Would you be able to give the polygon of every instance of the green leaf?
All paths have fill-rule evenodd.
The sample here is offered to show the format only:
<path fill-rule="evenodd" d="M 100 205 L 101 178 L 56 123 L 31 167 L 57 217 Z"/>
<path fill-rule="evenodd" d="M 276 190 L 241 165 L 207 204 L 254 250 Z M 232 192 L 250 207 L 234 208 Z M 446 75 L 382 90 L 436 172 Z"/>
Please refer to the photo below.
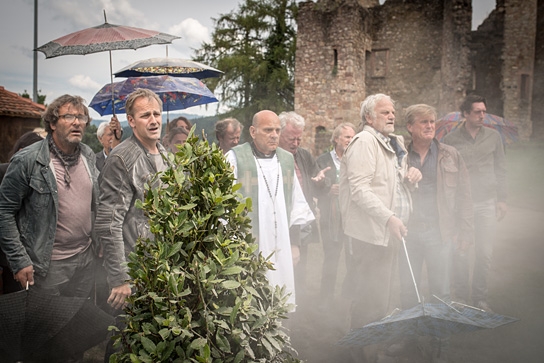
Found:
<path fill-rule="evenodd" d="M 269 354 L 269 355 L 273 356 L 275 353 L 275 352 L 270 343 L 265 339 L 261 339 L 261 342 L 263 345 L 267 350 Z"/>
<path fill-rule="evenodd" d="M 196 207 L 197 205 L 193 203 L 188 203 L 188 204 L 180 206 L 179 208 L 182 210 L 190 210 Z"/>
<path fill-rule="evenodd" d="M 156 351 L 156 346 L 151 340 L 144 336 L 143 335 L 140 339 L 142 345 L 146 351 L 150 354 L 154 354 Z"/>
<path fill-rule="evenodd" d="M 231 353 L 231 347 L 229 342 L 227 338 L 218 330 L 217 334 L 216 335 L 216 342 L 218 346 L 223 352 L 227 353 Z"/>
<path fill-rule="evenodd" d="M 242 361 L 245 356 L 245 351 L 242 349 L 237 353 L 233 362 L 234 363 L 238 363 L 242 362 Z"/>
<path fill-rule="evenodd" d="M 189 347 L 194 350 L 198 350 L 202 348 L 207 345 L 207 340 L 203 338 L 198 338 L 194 340 L 193 340 L 190 345 Z"/>
<path fill-rule="evenodd" d="M 243 268 L 239 266 L 232 266 L 225 269 L 220 273 L 223 275 L 237 275 L 246 270 Z"/>
<path fill-rule="evenodd" d="M 224 281 L 220 284 L 226 289 L 235 289 L 239 287 L 240 287 L 240 283 L 236 281 L 230 280 L 226 280 L 228 281 Z"/>
<path fill-rule="evenodd" d="M 273 347 L 277 350 L 275 351 L 281 351 L 282 349 L 280 342 L 269 332 L 265 332 L 264 338 L 268 340 Z"/>
<path fill-rule="evenodd" d="M 167 340 L 170 335 L 170 329 L 165 328 L 160 330 L 159 329 L 159 334 L 163 340 Z"/>

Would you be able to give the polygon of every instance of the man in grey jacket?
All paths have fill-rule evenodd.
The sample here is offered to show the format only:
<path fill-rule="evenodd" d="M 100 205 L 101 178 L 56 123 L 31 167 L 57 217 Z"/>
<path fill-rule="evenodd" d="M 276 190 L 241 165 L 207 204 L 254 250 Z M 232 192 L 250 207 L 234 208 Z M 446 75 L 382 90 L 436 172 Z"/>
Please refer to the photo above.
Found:
<path fill-rule="evenodd" d="M 96 234 L 99 242 L 103 248 L 104 260 L 111 292 L 108 298 L 108 302 L 113 308 L 118 309 L 124 307 L 126 298 L 131 294 L 126 264 L 128 254 L 133 251 L 138 237 L 150 237 L 148 220 L 143 211 L 135 206 L 136 200 L 144 200 L 144 185 L 150 181 L 153 175 L 166 168 L 163 156 L 167 152 L 159 142 L 162 123 L 161 119 L 162 107 L 162 101 L 155 93 L 146 89 L 139 89 L 128 96 L 126 103 L 127 120 L 134 134 L 115 148 L 108 157 L 99 178 L 100 192 L 100 200 L 95 227 Z"/>
<path fill-rule="evenodd" d="M 94 280 L 94 250 L 91 235 L 93 220 L 98 198 L 97 171 L 95 164 L 95 154 L 88 146 L 81 143 L 85 129 L 90 121 L 88 109 L 84 104 L 84 100 L 79 96 L 63 95 L 52 102 L 45 111 L 43 118 L 48 135 L 46 139 L 38 142 L 20 151 L 13 157 L 0 188 L 0 246 L 6 255 L 16 279 L 22 286 L 35 285 L 55 295 L 85 297 L 89 296 Z"/>

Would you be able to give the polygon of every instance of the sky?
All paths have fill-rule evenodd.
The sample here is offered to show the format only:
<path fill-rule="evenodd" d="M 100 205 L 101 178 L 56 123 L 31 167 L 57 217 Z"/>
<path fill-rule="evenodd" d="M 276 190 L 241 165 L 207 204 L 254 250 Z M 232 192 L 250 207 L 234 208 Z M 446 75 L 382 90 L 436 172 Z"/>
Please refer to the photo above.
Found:
<path fill-rule="evenodd" d="M 214 28 L 213 19 L 237 9 L 239 0 L 156 0 L 152 1 L 136 0 L 38 0 L 38 47 L 48 42 L 73 32 L 104 23 L 104 9 L 109 23 L 155 30 L 182 37 L 169 45 L 154 45 L 136 50 L 117 50 L 112 52 L 112 66 L 114 72 L 138 60 L 157 57 L 165 57 L 168 51 L 168 57 L 190 59 L 204 41 L 209 41 Z M 10 91 L 20 94 L 26 90 L 32 97 L 33 89 L 34 6 L 34 0 L 0 0 L 0 47 L 2 54 L 0 61 L 0 85 Z M 38 52 L 38 89 L 40 94 L 46 95 L 46 104 L 65 93 L 80 95 L 89 103 L 97 91 L 110 81 L 108 52 L 104 52 L 85 55 L 72 55 L 46 59 L 44 53 Z M 495 0 L 473 0 L 474 12 L 473 29 L 487 16 L 495 5 Z M 221 102 L 187 109 L 183 112 L 198 115 L 214 115 Z M 105 119 L 93 110 L 90 111 L 93 119 Z"/>

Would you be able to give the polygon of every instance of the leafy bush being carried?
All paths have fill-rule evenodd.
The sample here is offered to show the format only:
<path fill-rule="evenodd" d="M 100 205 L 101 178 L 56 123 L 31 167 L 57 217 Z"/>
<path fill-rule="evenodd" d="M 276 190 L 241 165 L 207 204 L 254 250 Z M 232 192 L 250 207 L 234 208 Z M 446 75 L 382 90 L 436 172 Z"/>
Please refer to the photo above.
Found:
<path fill-rule="evenodd" d="M 129 298 L 129 306 L 125 309 L 126 327 L 115 337 L 122 351 L 111 357 L 111 362 L 291 362 L 298 361 L 288 353 L 291 349 L 289 339 L 281 325 L 281 321 L 292 307 L 288 305 L 285 290 L 270 286 L 265 274 L 273 265 L 260 254 L 251 234 L 250 221 L 246 215 L 252 201 L 248 199 L 242 201 L 231 168 L 215 144 L 209 145 L 207 141 L 200 141 L 191 133 L 187 141 L 175 155 L 169 155 L 170 168 L 155 177 L 160 178 L 161 187 L 152 189 L 147 186 L 146 200 L 138 204 L 149 217 L 150 229 L 155 238 L 138 241 L 134 252 L 130 255 L 128 264 L 135 294 Z"/>

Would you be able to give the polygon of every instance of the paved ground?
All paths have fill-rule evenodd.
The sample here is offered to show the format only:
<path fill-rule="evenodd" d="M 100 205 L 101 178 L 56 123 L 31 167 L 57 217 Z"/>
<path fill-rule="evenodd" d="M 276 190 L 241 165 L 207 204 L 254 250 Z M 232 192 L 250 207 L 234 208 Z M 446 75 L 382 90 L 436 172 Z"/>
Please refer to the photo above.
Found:
<path fill-rule="evenodd" d="M 544 362 L 544 263 L 544 212 L 511 206 L 506 220 L 499 226 L 499 238 L 495 247 L 489 302 L 495 312 L 519 318 L 518 322 L 491 330 L 483 330 L 454 336 L 451 340 L 449 362 L 479 363 Z M 347 318 L 349 306 L 348 302 L 337 296 L 334 311 L 323 311 L 318 308 L 317 295 L 309 298 L 309 303 L 303 317 L 299 317 L 299 326 L 294 337 L 294 343 L 301 357 L 310 363 L 342 363 L 343 349 L 333 344 L 347 332 L 349 325 Z M 410 358 L 386 359 L 382 357 L 379 362 L 398 362 L 406 363 L 427 362 L 425 353 Z M 322 259 L 319 244 L 311 246 L 310 252 L 316 263 Z"/>

